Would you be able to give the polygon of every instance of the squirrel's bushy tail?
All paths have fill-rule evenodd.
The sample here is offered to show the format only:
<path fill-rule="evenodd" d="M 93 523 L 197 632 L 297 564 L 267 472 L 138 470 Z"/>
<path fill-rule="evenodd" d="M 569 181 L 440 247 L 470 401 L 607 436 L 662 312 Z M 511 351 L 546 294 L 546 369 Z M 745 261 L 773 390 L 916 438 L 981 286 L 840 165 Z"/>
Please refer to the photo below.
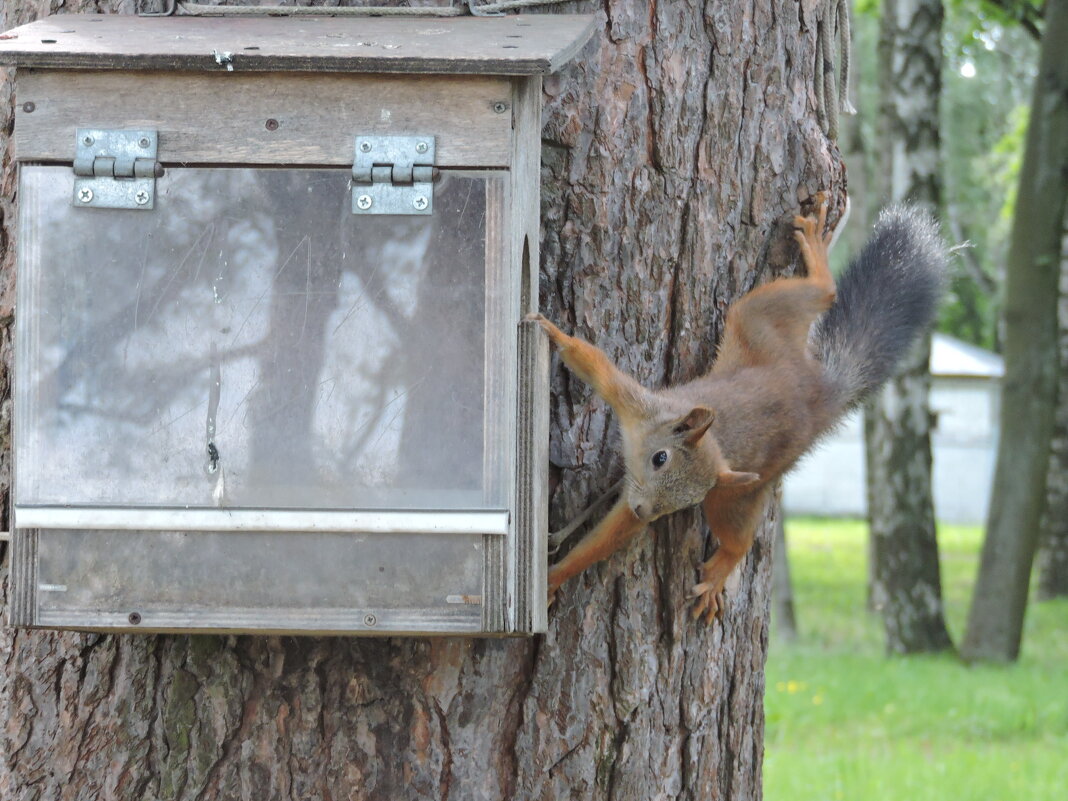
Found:
<path fill-rule="evenodd" d="M 816 326 L 814 334 L 815 349 L 837 394 L 838 407 L 844 412 L 856 406 L 890 377 L 899 361 L 933 319 L 942 291 L 947 260 L 947 250 L 934 220 L 924 212 L 911 206 L 893 206 L 882 211 L 870 239 L 837 282 L 837 300 Z"/>

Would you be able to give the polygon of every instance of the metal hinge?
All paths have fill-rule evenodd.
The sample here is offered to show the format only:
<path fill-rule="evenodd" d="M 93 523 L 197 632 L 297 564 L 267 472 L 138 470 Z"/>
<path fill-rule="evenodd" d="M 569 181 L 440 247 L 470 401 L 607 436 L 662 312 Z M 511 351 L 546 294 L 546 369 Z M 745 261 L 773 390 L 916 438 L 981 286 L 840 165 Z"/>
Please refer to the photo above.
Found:
<path fill-rule="evenodd" d="M 155 196 L 155 178 L 162 175 L 162 166 L 157 162 L 158 136 L 155 130 L 121 130 L 77 129 L 76 150 L 73 166 L 75 177 L 73 205 L 77 207 L 123 209 L 153 209 Z"/>
<path fill-rule="evenodd" d="M 352 210 L 353 214 L 428 215 L 433 212 L 433 189 L 435 142 L 434 136 L 356 136 L 354 152 Z"/>

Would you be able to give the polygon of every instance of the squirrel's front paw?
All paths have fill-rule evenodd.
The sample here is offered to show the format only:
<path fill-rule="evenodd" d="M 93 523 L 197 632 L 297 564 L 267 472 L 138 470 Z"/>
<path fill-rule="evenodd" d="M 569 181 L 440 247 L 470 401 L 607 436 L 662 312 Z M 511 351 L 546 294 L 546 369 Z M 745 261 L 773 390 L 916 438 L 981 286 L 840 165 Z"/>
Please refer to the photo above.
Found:
<path fill-rule="evenodd" d="M 525 321 L 534 322 L 538 323 L 548 335 L 551 341 L 559 348 L 565 348 L 570 338 L 565 334 L 555 325 L 540 313 L 533 312 L 527 314 L 524 318 Z"/>
<path fill-rule="evenodd" d="M 547 580 L 547 605 L 551 608 L 555 601 L 557 592 L 563 581 L 554 564 L 549 570 Z"/>
<path fill-rule="evenodd" d="M 722 586 L 717 589 L 712 583 L 702 583 L 695 586 L 691 591 L 690 598 L 694 599 L 694 604 L 691 614 L 694 621 L 704 616 L 708 624 L 712 624 L 715 619 L 722 617 L 726 604 L 724 590 Z"/>

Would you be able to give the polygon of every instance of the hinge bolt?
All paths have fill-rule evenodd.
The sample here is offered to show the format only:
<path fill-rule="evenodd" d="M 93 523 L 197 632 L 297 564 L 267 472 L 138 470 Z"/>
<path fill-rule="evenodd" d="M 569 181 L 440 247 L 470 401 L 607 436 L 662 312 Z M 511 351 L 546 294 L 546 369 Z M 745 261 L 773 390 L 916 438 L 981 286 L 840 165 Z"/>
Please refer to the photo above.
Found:
<path fill-rule="evenodd" d="M 89 146 L 93 145 L 94 141 L 93 136 L 85 136 L 83 139 L 83 143 L 85 146 Z"/>
<path fill-rule="evenodd" d="M 416 196 L 413 201 L 413 205 L 415 209 L 420 210 L 425 210 L 428 206 L 428 199 L 424 196 Z"/>
<path fill-rule="evenodd" d="M 139 141 L 139 146 L 143 148 L 148 148 L 151 143 L 150 139 L 146 137 L 142 137 Z"/>
<path fill-rule="evenodd" d="M 93 198 L 93 193 L 91 189 L 87 188 L 83 188 L 78 191 L 78 198 L 80 202 L 87 203 L 91 202 Z"/>
<path fill-rule="evenodd" d="M 371 196 L 364 194 L 357 197 L 357 207 L 362 210 L 366 210 L 370 208 L 373 202 Z"/>
<path fill-rule="evenodd" d="M 428 148 L 427 143 L 423 142 L 419 142 L 416 146 L 416 151 L 421 154 L 427 153 Z"/>
<path fill-rule="evenodd" d="M 372 147 L 369 142 L 362 142 L 360 145 L 360 150 L 365 153 L 371 152 Z"/>
<path fill-rule="evenodd" d="M 139 190 L 135 195 L 135 200 L 138 205 L 146 205 L 149 201 L 150 197 L 148 192 L 144 190 Z"/>

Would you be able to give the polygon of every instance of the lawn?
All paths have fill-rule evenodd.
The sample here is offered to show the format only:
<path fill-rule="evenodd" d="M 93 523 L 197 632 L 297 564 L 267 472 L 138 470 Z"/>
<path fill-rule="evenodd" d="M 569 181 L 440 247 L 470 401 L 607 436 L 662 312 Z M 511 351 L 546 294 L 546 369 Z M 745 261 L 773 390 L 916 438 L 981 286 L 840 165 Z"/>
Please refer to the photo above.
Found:
<path fill-rule="evenodd" d="M 1008 666 L 966 666 L 954 657 L 885 657 L 880 619 L 865 611 L 866 529 L 859 521 L 788 519 L 786 527 L 800 634 L 798 641 L 789 645 L 774 634 L 767 666 L 765 784 L 766 801 L 1013 801 L 1065 801 L 1068 797 L 1068 601 L 1030 604 L 1021 660 Z M 982 538 L 979 528 L 940 526 L 939 533 L 948 622 L 955 641 L 961 639 Z"/>

